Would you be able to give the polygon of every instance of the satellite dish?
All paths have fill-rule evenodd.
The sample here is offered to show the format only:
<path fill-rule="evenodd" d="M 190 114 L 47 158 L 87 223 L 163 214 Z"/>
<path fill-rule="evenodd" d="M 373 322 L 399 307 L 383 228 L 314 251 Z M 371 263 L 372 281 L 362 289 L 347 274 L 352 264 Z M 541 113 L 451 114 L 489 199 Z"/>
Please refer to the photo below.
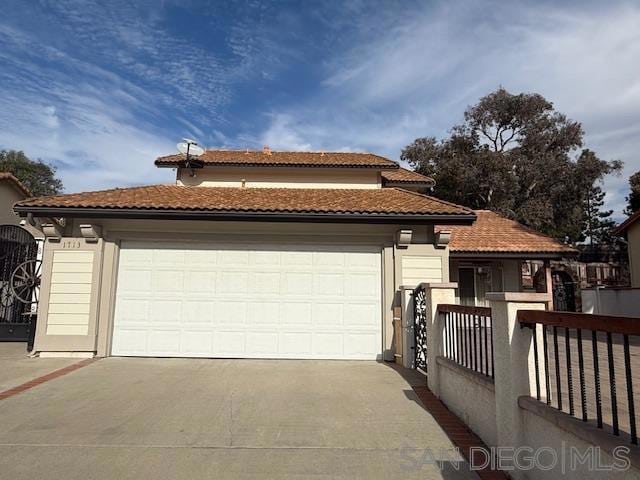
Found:
<path fill-rule="evenodd" d="M 204 162 L 192 157 L 200 157 L 205 151 L 195 140 L 184 138 L 183 141 L 176 145 L 179 152 L 183 153 L 186 157 L 184 166 L 190 170 L 192 178 L 195 175 L 195 169 L 204 167 Z"/>
<path fill-rule="evenodd" d="M 177 146 L 178 151 L 186 155 L 188 160 L 189 156 L 198 156 L 202 155 L 205 151 L 195 140 L 185 138 L 182 142 L 178 143 Z"/>

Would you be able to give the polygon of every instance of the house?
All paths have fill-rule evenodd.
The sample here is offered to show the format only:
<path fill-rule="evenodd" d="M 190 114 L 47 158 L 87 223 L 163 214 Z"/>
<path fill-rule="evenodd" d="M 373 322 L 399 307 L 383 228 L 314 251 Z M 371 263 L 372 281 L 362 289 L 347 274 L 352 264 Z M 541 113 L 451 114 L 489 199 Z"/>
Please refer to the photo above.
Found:
<path fill-rule="evenodd" d="M 631 287 L 640 288 L 640 211 L 638 211 L 633 214 L 625 221 L 615 229 L 614 233 L 617 235 L 623 236 L 627 239 L 628 247 L 629 267 L 630 271 Z"/>
<path fill-rule="evenodd" d="M 19 201 L 31 197 L 30 191 L 12 174 L 8 172 L 0 172 L 0 225 L 4 225 L 8 224 L 17 225 L 20 223 L 20 218 L 13 212 L 13 205 Z"/>
<path fill-rule="evenodd" d="M 471 225 L 477 215 L 469 209 L 419 193 L 433 184 L 429 178 L 402 169 L 393 161 L 368 153 L 278 152 L 266 148 L 261 151 L 208 150 L 194 163 L 177 154 L 156 159 L 156 167 L 176 169 L 176 183 L 43 197 L 19 202 L 14 210 L 42 230 L 45 236 L 42 283 L 34 351 L 47 355 L 353 359 L 394 359 L 393 314 L 401 285 L 449 281 L 449 253 L 445 236 L 435 232 L 435 226 Z"/>
<path fill-rule="evenodd" d="M 640 211 L 637 211 L 615 229 L 612 233 L 626 238 L 629 267 L 630 285 L 622 286 L 618 285 L 606 286 L 597 286 L 582 290 L 582 297 L 583 311 L 589 313 L 607 315 L 623 316 L 640 318 Z"/>
<path fill-rule="evenodd" d="M 438 231 L 450 231 L 451 237 L 449 245 L 450 267 L 450 281 L 458 283 L 457 301 L 463 305 L 487 306 L 485 298 L 486 292 L 510 292 L 533 291 L 546 292 L 546 281 L 556 285 L 556 293 L 566 272 L 552 270 L 551 261 L 575 256 L 579 253 L 576 249 L 488 210 L 476 210 L 477 221 L 472 225 L 461 225 L 449 227 L 437 227 Z"/>

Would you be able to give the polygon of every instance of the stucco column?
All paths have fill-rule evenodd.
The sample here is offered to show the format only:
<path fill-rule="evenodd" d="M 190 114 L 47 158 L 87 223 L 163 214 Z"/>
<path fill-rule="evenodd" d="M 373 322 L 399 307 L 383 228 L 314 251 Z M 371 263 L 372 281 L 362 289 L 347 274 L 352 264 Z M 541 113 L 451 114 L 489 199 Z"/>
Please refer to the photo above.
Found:
<path fill-rule="evenodd" d="M 546 293 L 499 292 L 501 293 L 488 293 L 486 297 L 489 302 L 492 313 L 495 383 L 495 392 L 497 419 L 497 433 L 498 447 L 522 447 L 522 413 L 518 405 L 518 397 L 525 395 L 535 396 L 535 370 L 533 340 L 533 330 L 529 328 L 521 328 L 516 319 L 517 310 L 545 310 L 548 297 Z M 511 474 L 516 478 L 521 478 L 521 474 L 515 471 Z M 538 336 L 538 346 L 543 344 Z"/>
<path fill-rule="evenodd" d="M 426 283 L 421 285 L 425 287 L 427 341 L 427 383 L 429 388 L 436 396 L 440 396 L 439 383 L 439 369 L 436 360 L 437 357 L 443 355 L 443 330 L 444 324 L 440 322 L 437 313 L 437 308 L 439 304 L 455 304 L 455 290 L 457 287 L 457 283 Z"/>

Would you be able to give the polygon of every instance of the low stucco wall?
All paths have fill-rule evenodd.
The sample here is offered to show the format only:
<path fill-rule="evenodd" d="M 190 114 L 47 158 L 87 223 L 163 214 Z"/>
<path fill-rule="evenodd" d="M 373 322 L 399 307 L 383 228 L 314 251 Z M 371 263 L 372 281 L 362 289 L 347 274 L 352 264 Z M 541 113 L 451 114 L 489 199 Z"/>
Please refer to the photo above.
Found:
<path fill-rule="evenodd" d="M 582 312 L 592 314 L 636 317 L 640 317 L 640 288 L 597 288 L 582 289 L 581 293 L 582 307 Z"/>
<path fill-rule="evenodd" d="M 497 446 L 496 408 L 495 390 L 491 380 L 466 368 L 462 367 L 443 357 L 437 357 L 437 365 L 440 370 L 439 375 L 440 400 L 455 414 L 465 422 L 473 432 L 477 434 L 488 446 Z"/>
<path fill-rule="evenodd" d="M 563 478 L 580 480 L 623 479 L 640 479 L 640 471 L 634 465 L 638 466 L 637 459 L 632 457 L 632 464 L 628 470 L 615 470 L 610 467 L 616 464 L 623 467 L 620 459 L 615 459 L 609 452 L 618 445 L 625 447 L 625 441 L 606 437 L 614 437 L 609 433 L 588 428 L 578 420 L 572 418 L 545 405 L 536 405 L 534 399 L 520 401 L 521 406 L 529 404 L 529 408 L 521 408 L 523 424 L 522 437 L 522 444 L 533 449 L 554 449 L 559 458 L 553 465 L 553 459 L 549 453 L 539 455 L 541 466 L 554 467 L 549 469 L 539 468 L 526 471 L 526 478 L 533 480 L 552 480 Z M 591 451 L 595 454 L 586 464 L 580 463 L 576 457 L 572 457 L 572 450 L 583 455 Z M 579 436 L 572 432 L 571 424 L 575 425 L 574 432 L 581 432 Z M 534 413 L 533 408 L 546 414 Z M 567 428 L 562 427 L 562 423 L 568 423 Z"/>

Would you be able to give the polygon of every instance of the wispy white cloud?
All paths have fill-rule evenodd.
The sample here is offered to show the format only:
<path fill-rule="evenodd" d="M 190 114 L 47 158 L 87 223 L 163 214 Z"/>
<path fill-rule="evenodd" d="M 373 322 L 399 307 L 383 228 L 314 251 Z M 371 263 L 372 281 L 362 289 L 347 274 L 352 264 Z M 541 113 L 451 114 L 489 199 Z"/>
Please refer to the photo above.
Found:
<path fill-rule="evenodd" d="M 349 147 L 376 151 L 398 159 L 402 147 L 420 135 L 445 135 L 450 127 L 461 120 L 464 108 L 501 84 L 512 91 L 534 91 L 545 95 L 556 107 L 584 124 L 587 144 L 605 158 L 620 158 L 628 164 L 624 176 L 608 180 L 608 204 L 619 213 L 624 202 L 626 175 L 640 168 L 640 139 L 636 133 L 640 120 L 640 4 L 629 2 L 565 5 L 516 2 L 510 3 L 460 1 L 423 4 L 409 11 L 397 11 L 394 23 L 385 17 L 386 31 L 371 22 L 349 48 L 329 61 L 325 70 L 324 89 L 313 98 L 273 117 L 266 131 L 272 137 L 274 131 L 293 146 L 302 143 L 314 148 Z"/>

